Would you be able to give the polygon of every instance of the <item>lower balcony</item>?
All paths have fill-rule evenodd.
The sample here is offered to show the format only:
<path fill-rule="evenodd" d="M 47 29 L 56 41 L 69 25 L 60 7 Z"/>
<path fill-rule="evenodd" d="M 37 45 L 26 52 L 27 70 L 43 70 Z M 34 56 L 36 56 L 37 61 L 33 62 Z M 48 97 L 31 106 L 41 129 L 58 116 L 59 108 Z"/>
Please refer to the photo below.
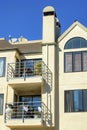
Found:
<path fill-rule="evenodd" d="M 43 125 L 49 118 L 50 120 L 50 112 L 44 103 L 37 101 L 33 102 L 18 102 L 10 103 L 6 104 L 5 111 L 5 123 L 7 127 L 14 128 L 31 127 L 35 127 L 33 126 L 37 127 L 39 126 L 39 127 Z"/>

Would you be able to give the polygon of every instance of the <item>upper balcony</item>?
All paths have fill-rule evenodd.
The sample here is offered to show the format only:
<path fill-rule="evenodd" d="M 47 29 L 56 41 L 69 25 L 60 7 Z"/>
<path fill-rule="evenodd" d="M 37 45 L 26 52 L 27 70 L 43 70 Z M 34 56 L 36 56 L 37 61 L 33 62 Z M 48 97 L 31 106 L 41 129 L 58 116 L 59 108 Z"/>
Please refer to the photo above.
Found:
<path fill-rule="evenodd" d="M 26 62 L 22 61 L 23 62 L 9 63 L 8 62 L 7 76 L 7 80 L 9 85 L 16 85 L 14 86 L 19 85 L 23 84 L 22 85 L 24 84 L 26 85 L 29 84 L 27 85 L 31 84 L 34 85 L 32 84 L 37 84 L 41 85 L 43 83 L 43 79 L 47 82 L 49 83 L 50 82 L 51 84 L 52 80 L 52 74 L 50 70 L 47 66 L 43 61 L 35 61 L 37 62 L 30 61 Z"/>

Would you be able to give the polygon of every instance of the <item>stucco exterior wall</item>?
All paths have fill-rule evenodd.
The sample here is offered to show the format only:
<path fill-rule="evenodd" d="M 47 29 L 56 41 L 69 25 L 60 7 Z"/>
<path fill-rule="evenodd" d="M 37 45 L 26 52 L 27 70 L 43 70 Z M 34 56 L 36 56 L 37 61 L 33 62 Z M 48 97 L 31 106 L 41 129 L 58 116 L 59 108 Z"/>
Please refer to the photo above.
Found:
<path fill-rule="evenodd" d="M 3 51 L 1 52 L 0 53 L 0 57 L 5 57 L 6 59 L 5 73 L 5 76 L 4 77 L 0 77 L 0 94 L 4 94 L 4 98 L 3 111 L 3 115 L 0 115 L 0 129 L 3 130 L 4 129 L 5 130 L 9 130 L 9 128 L 5 127 L 4 120 L 5 106 L 5 104 L 7 100 L 7 88 L 8 84 L 7 79 L 7 70 L 8 66 L 7 68 L 9 62 L 10 63 L 15 62 L 16 57 L 15 59 L 16 51 Z M 12 95 L 11 97 L 12 94 L 12 92 L 9 98 L 9 101 L 13 100 L 12 99 Z"/>
<path fill-rule="evenodd" d="M 74 49 L 70 49 L 64 50 L 65 43 L 71 38 L 76 37 L 81 37 L 86 39 L 87 41 L 87 32 L 82 29 L 82 28 L 77 25 L 78 26 L 76 26 L 61 40 L 59 44 L 59 51 L 60 49 L 59 54 L 59 105 L 60 103 L 59 108 L 59 120 L 60 128 L 58 129 L 63 130 L 82 130 L 82 129 L 86 130 L 87 128 L 86 121 L 87 121 L 86 117 L 87 119 L 87 112 L 64 112 L 64 91 L 67 90 L 85 89 L 87 89 L 87 72 L 78 72 L 64 73 L 64 52 L 72 52 L 76 50 L 76 51 L 80 51 L 84 50 L 87 51 L 87 48 L 84 48 L 80 49 L 82 48 L 78 49 L 80 48 Z"/>

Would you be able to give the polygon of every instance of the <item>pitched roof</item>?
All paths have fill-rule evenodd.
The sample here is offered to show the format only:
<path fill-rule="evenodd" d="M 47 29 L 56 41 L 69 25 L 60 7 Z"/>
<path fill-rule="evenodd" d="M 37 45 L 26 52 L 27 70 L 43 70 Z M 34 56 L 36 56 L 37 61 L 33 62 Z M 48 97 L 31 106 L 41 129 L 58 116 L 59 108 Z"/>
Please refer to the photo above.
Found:
<path fill-rule="evenodd" d="M 4 39 L 0 39 L 0 50 L 8 50 L 13 49 L 17 49 L 17 47 L 15 47 L 7 41 Z"/>
<path fill-rule="evenodd" d="M 76 25 L 77 27 L 77 25 L 85 31 L 87 32 L 87 28 L 80 23 L 81 22 L 75 21 L 63 34 L 58 38 L 58 42 L 59 42 L 72 30 Z"/>
<path fill-rule="evenodd" d="M 21 53 L 41 53 L 42 51 L 42 46 L 41 42 L 36 42 L 38 43 L 29 43 L 25 44 L 27 43 L 23 44 L 17 44 L 13 45 L 13 46 L 18 48 Z"/>
<path fill-rule="evenodd" d="M 11 50 L 16 49 L 21 53 L 41 53 L 42 51 L 42 44 L 41 43 L 43 42 L 39 41 L 34 43 L 31 41 L 31 43 L 24 43 L 20 44 L 19 42 L 19 44 L 13 43 L 15 44 L 10 44 L 9 42 L 4 39 L 0 39 L 0 51 L 7 50 Z"/>

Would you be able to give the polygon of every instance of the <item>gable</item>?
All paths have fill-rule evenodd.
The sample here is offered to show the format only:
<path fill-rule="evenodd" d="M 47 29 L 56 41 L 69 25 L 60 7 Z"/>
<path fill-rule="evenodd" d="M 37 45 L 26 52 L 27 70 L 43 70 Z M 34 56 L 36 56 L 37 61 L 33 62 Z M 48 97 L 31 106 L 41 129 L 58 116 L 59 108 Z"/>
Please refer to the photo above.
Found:
<path fill-rule="evenodd" d="M 58 39 L 58 43 L 60 47 L 64 48 L 65 43 L 70 39 L 76 37 L 81 37 L 87 40 L 87 28 L 85 27 L 77 21 L 75 22 L 62 34 Z"/>

